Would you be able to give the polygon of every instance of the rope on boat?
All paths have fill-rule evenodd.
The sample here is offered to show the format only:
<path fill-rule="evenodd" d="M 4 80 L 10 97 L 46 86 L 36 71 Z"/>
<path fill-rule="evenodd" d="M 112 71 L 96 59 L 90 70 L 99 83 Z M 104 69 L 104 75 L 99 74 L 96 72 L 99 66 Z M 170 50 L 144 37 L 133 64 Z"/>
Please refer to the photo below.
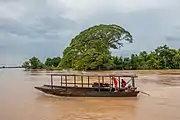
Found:
<path fill-rule="evenodd" d="M 133 79 L 130 79 L 126 84 L 125 88 L 128 84 L 128 83 Z"/>

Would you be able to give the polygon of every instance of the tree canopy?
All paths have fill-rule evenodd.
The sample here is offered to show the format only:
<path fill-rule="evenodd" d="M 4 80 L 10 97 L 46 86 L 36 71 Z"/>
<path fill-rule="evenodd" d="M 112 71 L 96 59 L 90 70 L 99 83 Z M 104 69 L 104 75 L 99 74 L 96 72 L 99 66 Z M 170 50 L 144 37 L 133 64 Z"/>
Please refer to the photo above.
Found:
<path fill-rule="evenodd" d="M 24 62 L 22 66 L 23 67 L 25 67 L 27 69 L 42 69 L 44 67 L 43 64 L 39 59 L 40 58 L 34 57 L 31 58 L 27 61 Z"/>
<path fill-rule="evenodd" d="M 133 42 L 132 35 L 127 31 L 123 28 L 117 25 L 109 25 L 99 24 L 101 25 L 94 26 L 87 29 L 83 31 L 78 35 L 74 38 L 71 41 L 70 45 L 65 49 L 63 53 L 63 57 L 59 65 L 60 68 L 71 68 L 77 70 L 84 70 L 103 69 L 109 69 L 113 68 L 114 64 L 111 58 L 112 58 L 111 54 L 110 49 L 118 49 L 118 48 L 123 46 L 122 40 L 125 40 L 129 42 Z"/>
<path fill-rule="evenodd" d="M 61 60 L 61 58 L 59 57 L 56 57 L 52 58 L 47 58 L 45 62 L 45 66 L 50 67 L 57 67 L 59 64 Z"/>

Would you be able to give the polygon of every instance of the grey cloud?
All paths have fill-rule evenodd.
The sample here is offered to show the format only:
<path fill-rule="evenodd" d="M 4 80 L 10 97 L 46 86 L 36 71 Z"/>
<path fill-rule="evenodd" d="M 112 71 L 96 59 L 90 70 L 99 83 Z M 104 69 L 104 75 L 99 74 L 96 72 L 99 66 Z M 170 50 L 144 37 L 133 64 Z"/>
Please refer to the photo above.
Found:
<path fill-rule="evenodd" d="M 48 36 L 58 38 L 59 36 L 60 35 L 64 33 L 62 32 L 65 32 L 70 29 L 70 25 L 73 28 L 75 24 L 73 21 L 64 18 L 58 17 L 54 18 L 46 17 L 44 18 L 42 18 L 32 24 L 28 24 L 22 23 L 26 21 L 23 21 L 21 22 L 13 20 L 6 20 L 0 19 L 0 32 L 3 33 L 15 34 L 19 36 L 25 36 L 31 38 L 45 38 L 45 40 Z"/>
<path fill-rule="evenodd" d="M 175 26 L 174 29 L 179 30 L 180 30 L 180 26 Z"/>
<path fill-rule="evenodd" d="M 38 2 L 35 0 L 27 1 L 29 0 L 17 0 L 15 1 L 21 5 L 19 6 L 26 6 L 26 10 L 22 11 L 22 13 L 25 13 L 20 18 L 16 19 L 9 19 L 1 18 L 0 21 L 0 32 L 3 32 L 12 34 L 16 34 L 20 36 L 26 36 L 32 38 L 40 38 L 44 37 L 46 40 L 46 37 L 55 37 L 55 38 L 59 37 L 59 35 L 63 34 L 63 32 L 73 28 L 75 24 L 75 22 L 69 19 L 61 17 L 64 12 L 64 9 L 60 9 L 56 11 L 56 10 L 52 8 L 48 3 L 47 5 L 47 1 L 43 0 L 39 0 Z M 21 1 L 22 2 L 17 2 L 17 1 Z M 64 8 L 63 5 L 62 8 Z"/>
<path fill-rule="evenodd" d="M 170 34 L 166 35 L 165 36 L 166 41 L 174 43 L 174 42 L 178 43 L 176 42 L 180 42 L 180 35 L 179 37 L 180 30 L 180 26 L 176 25 L 175 27 L 173 26 L 169 31 L 169 33 Z M 176 45 L 177 45 L 177 44 L 176 43 Z"/>
<path fill-rule="evenodd" d="M 180 37 L 167 36 L 166 39 L 168 41 L 180 41 Z"/>
<path fill-rule="evenodd" d="M 174 20 L 171 17 L 171 12 L 172 14 L 173 10 L 165 9 L 153 9 L 151 10 L 137 11 L 128 13 L 124 13 L 113 11 L 106 12 L 102 12 L 98 13 L 98 11 L 90 16 L 83 22 L 84 21 L 79 21 L 79 27 L 81 24 L 85 28 L 91 25 L 99 23 L 106 23 L 110 24 L 114 23 L 124 27 L 125 28 L 132 33 L 134 39 L 134 43 L 130 44 L 124 45 L 124 50 L 126 50 L 130 52 L 130 53 L 139 52 L 143 50 L 151 51 L 152 50 L 158 46 L 164 44 L 168 44 L 164 37 L 165 35 L 169 34 L 169 29 L 173 28 L 172 27 L 171 21 L 173 24 Z M 180 17 L 176 16 L 177 13 L 173 15 L 176 17 L 176 20 L 180 19 Z M 121 54 L 120 52 L 119 55 Z"/>

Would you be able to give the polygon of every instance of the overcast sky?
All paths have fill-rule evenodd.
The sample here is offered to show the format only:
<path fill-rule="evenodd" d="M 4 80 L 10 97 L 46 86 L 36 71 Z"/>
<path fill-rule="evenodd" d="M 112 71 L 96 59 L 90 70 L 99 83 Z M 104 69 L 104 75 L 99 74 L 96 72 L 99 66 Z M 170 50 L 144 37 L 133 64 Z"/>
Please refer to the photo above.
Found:
<path fill-rule="evenodd" d="M 150 51 L 160 45 L 166 44 L 174 48 L 180 48 L 180 0 L 0 0 L 0 64 L 11 65 L 21 64 L 25 60 L 32 56 L 36 56 L 42 59 L 53 56 L 61 56 L 63 51 L 70 41 L 76 34 L 85 29 L 94 25 L 102 23 L 107 24 L 117 24 L 125 28 L 133 35 L 134 43 L 130 44 L 125 44 L 123 49 L 113 53 L 116 55 L 125 55 L 141 51 L 142 50 Z"/>

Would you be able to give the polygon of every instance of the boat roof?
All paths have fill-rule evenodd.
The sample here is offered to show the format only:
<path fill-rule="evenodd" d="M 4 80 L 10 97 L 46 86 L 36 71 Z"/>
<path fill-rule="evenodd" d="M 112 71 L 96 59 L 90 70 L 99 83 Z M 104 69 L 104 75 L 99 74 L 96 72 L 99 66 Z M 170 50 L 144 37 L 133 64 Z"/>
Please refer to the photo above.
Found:
<path fill-rule="evenodd" d="M 98 76 L 101 77 L 135 77 L 133 78 L 138 77 L 136 74 L 124 73 L 57 73 L 55 74 L 50 74 L 53 76 L 83 76 L 98 77 Z"/>

